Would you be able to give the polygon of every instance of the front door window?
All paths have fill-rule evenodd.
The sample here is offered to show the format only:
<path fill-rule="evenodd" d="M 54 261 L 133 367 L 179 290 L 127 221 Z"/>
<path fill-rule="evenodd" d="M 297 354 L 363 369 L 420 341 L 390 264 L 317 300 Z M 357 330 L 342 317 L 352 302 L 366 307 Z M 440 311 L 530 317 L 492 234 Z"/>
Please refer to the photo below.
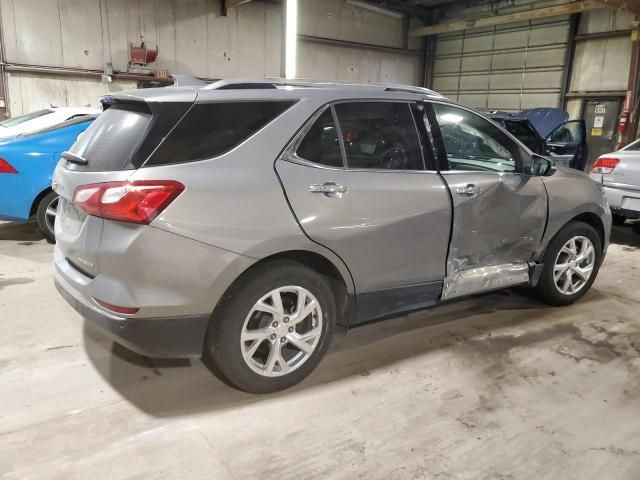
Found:
<path fill-rule="evenodd" d="M 448 105 L 434 104 L 434 108 L 446 152 L 449 170 L 512 173 L 520 171 L 520 148 L 500 129 L 485 119 L 466 110 Z"/>

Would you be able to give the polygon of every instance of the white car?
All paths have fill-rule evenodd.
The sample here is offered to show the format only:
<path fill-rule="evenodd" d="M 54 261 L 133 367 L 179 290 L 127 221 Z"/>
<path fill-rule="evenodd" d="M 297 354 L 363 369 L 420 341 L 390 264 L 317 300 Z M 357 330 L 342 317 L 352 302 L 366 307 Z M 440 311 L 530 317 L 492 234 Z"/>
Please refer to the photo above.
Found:
<path fill-rule="evenodd" d="M 591 177 L 597 182 L 602 184 L 612 211 L 614 224 L 622 224 L 627 219 L 635 219 L 640 218 L 640 138 L 620 150 L 603 155 L 596 160 L 591 169 Z"/>
<path fill-rule="evenodd" d="M 36 111 L 19 116 L 6 119 L 0 123 L 0 141 L 11 139 L 23 134 L 29 133 L 46 128 L 76 117 L 100 113 L 100 110 L 86 107 L 53 107 Z"/>

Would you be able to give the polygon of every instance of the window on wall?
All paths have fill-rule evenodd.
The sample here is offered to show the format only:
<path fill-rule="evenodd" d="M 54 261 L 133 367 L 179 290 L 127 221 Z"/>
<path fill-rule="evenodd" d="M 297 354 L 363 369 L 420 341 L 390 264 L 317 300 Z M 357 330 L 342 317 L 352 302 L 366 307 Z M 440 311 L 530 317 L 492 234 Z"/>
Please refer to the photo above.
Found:
<path fill-rule="evenodd" d="M 520 170 L 520 147 L 501 130 L 485 119 L 466 110 L 447 105 L 434 104 L 434 108 L 446 151 L 449 170 L 475 171 L 506 172 L 515 172 Z"/>
<path fill-rule="evenodd" d="M 348 168 L 390 170 L 424 170 L 424 165 L 421 146 L 410 104 L 406 103 L 380 102 L 355 102 L 336 104 L 335 108 L 344 144 L 346 156 L 346 163 Z"/>
<path fill-rule="evenodd" d="M 343 160 L 340 148 L 340 144 L 336 126 L 332 114 L 331 109 L 327 108 L 324 112 L 315 122 L 303 139 L 297 149 L 296 154 L 303 159 L 326 166 L 339 167 L 343 167 Z"/>

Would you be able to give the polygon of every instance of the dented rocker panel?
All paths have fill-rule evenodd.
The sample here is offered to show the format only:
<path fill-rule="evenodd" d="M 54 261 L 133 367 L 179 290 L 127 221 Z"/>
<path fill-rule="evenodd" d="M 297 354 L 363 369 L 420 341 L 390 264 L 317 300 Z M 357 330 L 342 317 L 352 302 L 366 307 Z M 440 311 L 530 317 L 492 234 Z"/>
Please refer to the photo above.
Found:
<path fill-rule="evenodd" d="M 442 300 L 484 292 L 527 283 L 529 282 L 529 265 L 526 263 L 514 263 L 508 264 L 474 268 L 454 273 L 446 278 L 442 293 Z"/>

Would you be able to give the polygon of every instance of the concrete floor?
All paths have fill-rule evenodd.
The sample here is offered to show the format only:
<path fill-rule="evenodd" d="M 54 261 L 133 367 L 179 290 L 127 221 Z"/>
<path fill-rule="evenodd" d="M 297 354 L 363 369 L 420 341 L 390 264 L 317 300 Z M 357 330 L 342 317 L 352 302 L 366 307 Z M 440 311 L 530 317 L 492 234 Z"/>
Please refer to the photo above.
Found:
<path fill-rule="evenodd" d="M 218 382 L 200 362 L 150 360 L 121 349 L 88 325 L 59 297 L 53 286 L 50 263 L 52 247 L 42 240 L 34 225 L 0 224 L 0 479 L 288 479 L 334 478 L 341 479 L 640 479 L 640 235 L 629 226 L 615 228 L 612 247 L 593 289 L 581 302 L 569 308 L 550 308 L 512 290 L 454 303 L 422 313 L 361 328 L 336 338 L 329 355 L 312 376 L 294 389 L 270 396 L 252 396 L 235 391 Z"/>

